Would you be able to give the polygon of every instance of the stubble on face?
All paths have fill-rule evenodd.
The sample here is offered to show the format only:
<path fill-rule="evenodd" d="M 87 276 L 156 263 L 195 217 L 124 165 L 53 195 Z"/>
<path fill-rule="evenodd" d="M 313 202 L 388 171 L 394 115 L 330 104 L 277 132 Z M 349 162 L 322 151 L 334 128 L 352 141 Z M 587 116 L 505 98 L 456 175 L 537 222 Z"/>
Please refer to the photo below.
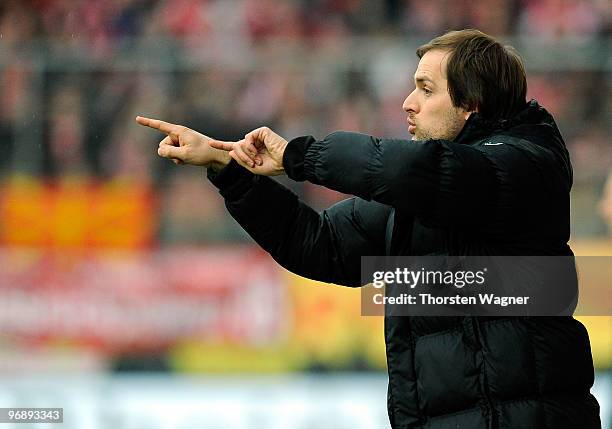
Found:
<path fill-rule="evenodd" d="M 446 110 L 445 110 L 439 122 L 428 128 L 422 128 L 417 126 L 414 136 L 415 140 L 431 140 L 435 139 L 448 140 L 453 140 L 460 132 L 465 124 L 464 113 L 462 109 L 452 106 Z"/>

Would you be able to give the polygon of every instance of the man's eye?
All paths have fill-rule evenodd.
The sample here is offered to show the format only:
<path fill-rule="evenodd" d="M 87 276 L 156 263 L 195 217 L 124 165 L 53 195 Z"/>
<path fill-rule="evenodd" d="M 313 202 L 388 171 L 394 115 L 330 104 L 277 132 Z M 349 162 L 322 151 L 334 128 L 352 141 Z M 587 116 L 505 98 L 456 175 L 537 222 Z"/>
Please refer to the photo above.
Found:
<path fill-rule="evenodd" d="M 423 90 L 427 96 L 431 95 L 432 91 L 429 89 L 428 88 L 424 88 Z"/>

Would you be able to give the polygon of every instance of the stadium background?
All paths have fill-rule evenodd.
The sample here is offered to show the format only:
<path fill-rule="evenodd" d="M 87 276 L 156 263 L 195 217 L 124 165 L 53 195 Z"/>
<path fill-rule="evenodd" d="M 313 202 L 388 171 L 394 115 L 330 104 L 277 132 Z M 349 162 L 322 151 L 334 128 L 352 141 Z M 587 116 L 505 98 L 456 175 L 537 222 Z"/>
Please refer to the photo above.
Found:
<path fill-rule="evenodd" d="M 402 101 L 411 89 L 416 46 L 450 28 L 476 27 L 515 45 L 526 59 L 530 93 L 555 115 L 573 158 L 572 245 L 579 255 L 612 255 L 612 181 L 606 182 L 612 168 L 611 125 L 612 81 L 610 52 L 612 7 L 608 0 L 421 1 L 401 0 L 214 0 L 2 0 L 0 12 L 0 406 L 64 406 L 66 427 L 85 428 L 253 428 L 386 427 L 386 384 L 382 318 L 360 316 L 360 291 L 312 283 L 283 271 L 256 247 L 225 211 L 222 201 L 199 168 L 177 166 L 156 158 L 158 135 L 135 125 L 134 115 L 142 114 L 184 124 L 220 139 L 237 139 L 256 126 L 268 125 L 286 137 L 309 134 L 321 137 L 334 130 L 343 129 L 393 137 L 407 137 Z M 582 317 L 590 333 L 597 370 L 596 392 L 609 428 L 612 402 L 612 318 Z M 344 196 L 309 184 L 289 185 L 315 208 L 323 209 Z"/>

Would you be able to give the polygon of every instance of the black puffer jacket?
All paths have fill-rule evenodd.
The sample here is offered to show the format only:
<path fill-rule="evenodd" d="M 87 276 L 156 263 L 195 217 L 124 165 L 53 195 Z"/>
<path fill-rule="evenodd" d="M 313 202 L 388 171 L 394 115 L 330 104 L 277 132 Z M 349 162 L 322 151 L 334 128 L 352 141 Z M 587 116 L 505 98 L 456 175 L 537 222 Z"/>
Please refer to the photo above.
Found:
<path fill-rule="evenodd" d="M 320 142 L 311 137 L 301 137 L 289 142 L 284 157 L 284 167 L 290 179 L 307 181 L 356 196 L 341 202 L 319 214 L 299 201 L 293 193 L 266 177 L 255 176 L 233 163 L 217 174 L 210 172 L 209 177 L 220 189 L 230 213 L 256 241 L 284 267 L 302 276 L 342 285 L 360 286 L 360 256 L 365 255 L 569 255 L 569 194 L 573 178 L 568 153 L 552 117 L 533 100 L 512 120 L 492 124 L 473 114 L 456 140 L 418 142 L 384 139 L 346 132 L 333 133 Z M 594 377 L 588 336 L 584 327 L 573 318 L 386 317 L 385 328 L 389 378 L 388 401 L 389 417 L 393 428 L 482 428 L 519 429 L 600 428 L 599 406 L 589 391 Z"/>

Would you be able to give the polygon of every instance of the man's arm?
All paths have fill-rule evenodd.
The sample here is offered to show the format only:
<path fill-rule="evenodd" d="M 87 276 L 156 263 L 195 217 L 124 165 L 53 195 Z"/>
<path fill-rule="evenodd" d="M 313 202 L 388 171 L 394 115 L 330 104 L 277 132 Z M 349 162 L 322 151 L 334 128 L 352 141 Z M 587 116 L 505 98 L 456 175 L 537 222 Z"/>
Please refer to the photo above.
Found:
<path fill-rule="evenodd" d="M 283 186 L 267 177 L 254 175 L 233 161 L 218 174 L 209 170 L 208 177 L 219 189 L 229 212 L 257 243 L 285 268 L 299 275 L 316 280 L 354 287 L 361 286 L 360 271 L 360 258 L 364 255 L 384 255 L 385 228 L 390 208 L 378 203 L 364 201 L 358 198 L 347 199 L 319 213 L 300 201 L 296 195 Z"/>
<path fill-rule="evenodd" d="M 492 219 L 498 191 L 498 182 L 495 169 L 490 159 L 479 149 L 442 140 L 416 141 L 381 139 L 362 134 L 343 132 L 332 133 L 320 142 L 310 136 L 301 137 L 288 142 L 265 126 L 250 133 L 239 143 L 213 143 L 213 147 L 229 151 L 232 158 L 255 174 L 272 175 L 285 173 L 296 181 L 306 180 L 341 192 L 358 196 L 366 200 L 373 200 L 419 216 L 427 223 L 440 225 L 465 224 L 482 224 L 482 219 Z"/>
<path fill-rule="evenodd" d="M 374 200 L 414 214 L 432 223 L 445 225 L 477 223 L 491 213 L 494 207 L 498 183 L 493 165 L 483 152 L 472 147 L 441 140 L 417 141 L 382 139 L 356 133 L 336 132 L 319 141 L 309 136 L 294 139 L 287 145 L 283 158 L 284 169 L 289 177 L 298 181 L 306 180 L 342 192 L 359 196 L 367 200 Z"/>
<path fill-rule="evenodd" d="M 295 194 L 269 178 L 255 175 L 230 160 L 237 154 L 245 156 L 241 147 L 229 152 L 214 147 L 237 147 L 239 142 L 221 142 L 183 126 L 140 116 L 135 119 L 139 124 L 161 131 L 167 135 L 159 144 L 158 154 L 179 164 L 201 165 L 208 168 L 208 177 L 219 189 L 231 214 L 251 236 L 283 266 L 294 273 L 313 279 L 350 286 L 360 286 L 360 256 L 383 254 L 386 223 L 390 208 L 374 202 L 368 202 L 355 198 L 344 201 L 319 214 L 299 200 Z"/>

